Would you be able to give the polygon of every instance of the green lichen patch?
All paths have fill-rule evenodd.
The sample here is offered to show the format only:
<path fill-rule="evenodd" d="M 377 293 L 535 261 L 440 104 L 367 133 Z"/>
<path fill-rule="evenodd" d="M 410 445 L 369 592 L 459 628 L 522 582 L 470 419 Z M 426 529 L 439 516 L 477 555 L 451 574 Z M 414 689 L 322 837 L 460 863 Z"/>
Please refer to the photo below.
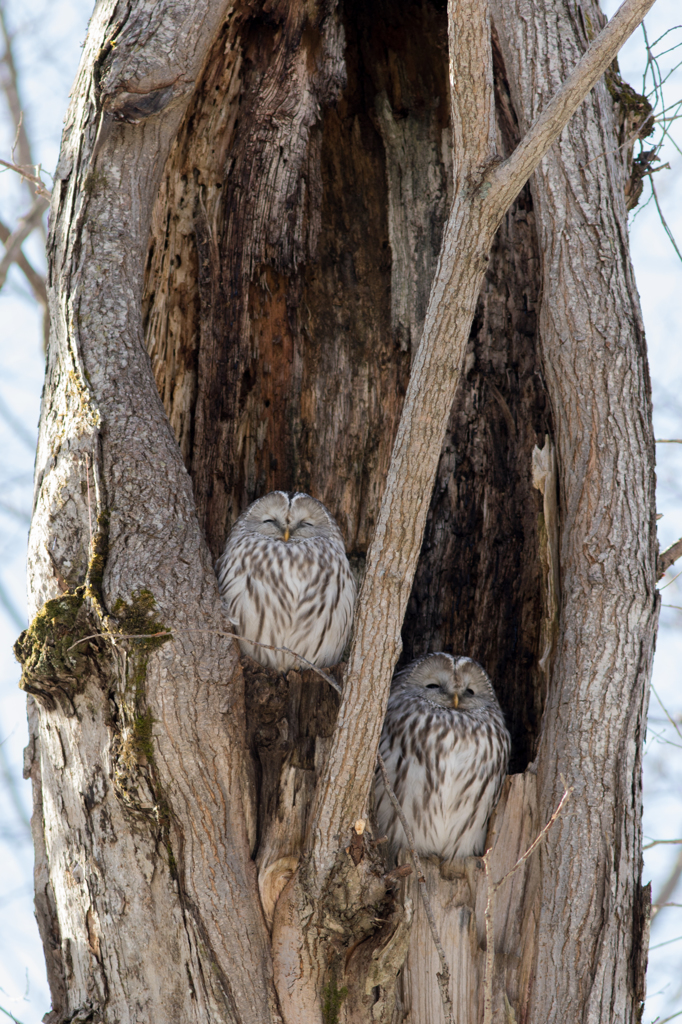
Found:
<path fill-rule="evenodd" d="M 23 690 L 45 697 L 53 688 L 63 689 L 68 686 L 69 692 L 77 692 L 84 677 L 92 668 L 92 657 L 99 652 L 92 643 L 84 639 L 96 633 L 85 599 L 85 588 L 79 587 L 72 593 L 67 593 L 56 599 L 47 602 L 15 643 L 14 652 L 23 669 L 20 685 Z"/>
<path fill-rule="evenodd" d="M 342 1003 L 348 994 L 348 990 L 345 986 L 340 989 L 337 986 L 336 978 L 334 977 L 323 987 L 323 1000 L 322 1011 L 324 1024 L 338 1024 L 339 1014 Z"/>
<path fill-rule="evenodd" d="M 118 632 L 125 636 L 140 636 L 140 640 L 134 640 L 134 650 L 139 653 L 149 654 L 172 638 L 170 632 L 161 621 L 154 617 L 154 611 L 156 603 L 151 591 L 143 588 L 133 594 L 130 603 L 120 598 L 116 601 L 113 610 L 113 614 L 116 620 Z M 158 636 L 153 634 L 164 634 Z"/>
<path fill-rule="evenodd" d="M 141 767 L 148 767 L 154 777 L 154 762 L 153 715 L 146 702 L 146 674 L 151 653 L 172 637 L 162 622 L 155 617 L 156 602 L 150 590 L 144 588 L 133 593 L 129 602 L 119 597 L 113 608 L 113 614 L 107 618 L 107 625 L 112 634 L 119 634 L 124 638 L 128 653 L 125 691 L 119 698 L 120 731 L 121 743 L 118 754 L 119 767 L 118 774 L 120 785 L 128 789 L 137 769 Z"/>
<path fill-rule="evenodd" d="M 620 107 L 620 116 L 628 118 L 630 122 L 629 126 L 631 134 L 643 139 L 651 135 L 655 129 L 652 105 L 646 96 L 637 92 L 631 85 L 623 80 L 618 72 L 611 68 L 606 71 L 605 80 L 608 89 L 613 99 Z"/>
<path fill-rule="evenodd" d="M 88 174 L 83 183 L 83 191 L 89 196 L 96 196 L 104 192 L 108 186 L 108 180 L 105 173 L 95 170 Z"/>
<path fill-rule="evenodd" d="M 120 757 L 126 769 L 130 772 L 140 765 L 153 765 L 154 758 L 153 735 L 153 716 L 150 708 L 141 713 L 133 713 L 131 725 L 126 728 L 120 751 Z"/>
<path fill-rule="evenodd" d="M 133 731 L 137 747 L 140 753 L 144 755 L 147 760 L 151 763 L 154 754 L 152 730 L 153 724 L 153 718 L 151 710 L 147 709 L 143 714 L 136 716 Z"/>
<path fill-rule="evenodd" d="M 102 604 L 102 585 L 108 551 L 109 521 L 110 517 L 108 512 L 104 511 L 98 514 L 97 521 L 97 531 L 92 541 L 91 549 L 86 578 L 85 587 L 86 596 L 95 602 L 101 614 Z"/>

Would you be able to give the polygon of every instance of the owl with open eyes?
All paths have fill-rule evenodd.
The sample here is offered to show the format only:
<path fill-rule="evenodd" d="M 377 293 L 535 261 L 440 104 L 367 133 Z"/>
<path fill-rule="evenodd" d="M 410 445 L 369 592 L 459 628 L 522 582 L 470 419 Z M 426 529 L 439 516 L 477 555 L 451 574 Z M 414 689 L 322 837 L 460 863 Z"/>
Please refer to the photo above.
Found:
<path fill-rule="evenodd" d="M 319 667 L 334 665 L 339 662 L 351 631 L 356 590 L 338 525 L 324 505 L 307 494 L 273 491 L 251 504 L 235 523 L 216 567 L 223 604 L 238 633 L 246 639 L 239 642 L 242 651 L 262 664 L 280 672 L 306 666 L 292 654 L 282 651 L 272 651 L 247 642 L 251 640 L 274 647 L 284 647 Z"/>
<path fill-rule="evenodd" d="M 483 853 L 489 817 L 498 800 L 507 769 L 511 740 L 491 682 L 483 667 L 470 658 L 434 652 L 414 662 L 394 675 L 379 747 L 390 782 L 413 833 L 417 853 L 450 860 Z M 379 829 L 387 836 L 393 853 L 408 845 L 403 827 L 388 797 L 380 771 L 375 778 L 375 807 Z"/>

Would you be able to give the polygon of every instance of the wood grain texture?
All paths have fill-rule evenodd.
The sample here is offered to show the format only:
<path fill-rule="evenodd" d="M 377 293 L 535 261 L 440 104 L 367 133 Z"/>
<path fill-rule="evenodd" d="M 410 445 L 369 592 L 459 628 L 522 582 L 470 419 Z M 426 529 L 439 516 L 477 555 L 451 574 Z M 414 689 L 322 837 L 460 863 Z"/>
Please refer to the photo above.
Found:
<path fill-rule="evenodd" d="M 622 167 L 613 157 L 612 99 L 600 87 L 501 223 L 485 196 L 526 127 L 588 46 L 582 19 L 556 6 L 499 17 L 492 41 L 484 2 L 451 2 L 451 81 L 445 7 L 441 2 L 154 6 L 140 0 L 123 15 L 100 5 L 93 21 L 61 151 L 50 242 L 52 336 L 41 429 L 30 559 L 32 609 L 57 599 L 35 671 L 27 768 L 34 780 L 37 904 L 58 1024 L 80 1012 L 96 1019 L 321 1022 L 336 1003 L 340 1022 L 440 1019 L 421 909 L 408 892 L 399 893 L 368 830 L 359 840 L 354 821 L 365 819 L 386 687 L 402 642 L 406 658 L 440 646 L 480 658 L 493 677 L 514 736 L 514 774 L 491 831 L 494 878 L 507 869 L 553 811 L 562 770 L 576 787 L 575 802 L 532 861 L 497 898 L 494 1013 L 530 1022 L 547 1010 L 554 1019 L 609 1020 L 610 1006 L 632 1020 L 642 991 L 644 904 L 638 895 L 639 747 L 654 620 L 650 407 L 641 326 L 627 257 Z M 337 515 L 359 579 L 370 564 L 346 693 L 341 703 L 307 672 L 283 682 L 240 662 L 225 637 L 212 561 L 243 506 L 274 487 L 308 489 Z M 457 980 L 455 1000 L 462 1021 L 480 1020 L 485 893 L 474 858 L 454 877 L 428 876 Z M 174 640 L 158 646 L 100 640 L 72 655 L 55 643 L 87 623 L 88 632 L 174 629 Z M 568 937 L 577 952 L 562 975 L 561 944 Z M 560 555 L 561 620 L 551 593 L 556 575 Z M 81 617 L 63 625 L 71 601 Z"/>
<path fill-rule="evenodd" d="M 124 632 L 126 620 L 139 632 L 154 620 L 179 632 L 163 647 L 98 650 L 102 670 L 76 679 L 69 699 L 42 705 L 34 755 L 39 758 L 45 860 L 37 866 L 43 934 L 62 970 L 54 986 L 54 1021 L 91 1011 L 99 1019 L 261 1021 L 275 1006 L 265 924 L 260 910 L 242 810 L 243 684 L 231 643 L 196 631 L 223 627 L 215 575 L 196 517 L 190 482 L 158 394 L 143 343 L 140 300 L 152 205 L 162 167 L 194 83 L 227 10 L 223 5 L 175 4 L 136 4 L 117 22 L 112 4 L 99 5 L 92 22 L 66 125 L 54 192 L 49 250 L 52 327 L 36 469 L 36 509 L 30 538 L 29 571 L 32 611 L 68 587 L 87 581 L 85 601 L 93 623 Z M 87 572 L 89 529 L 96 532 L 100 555 Z"/>
<path fill-rule="evenodd" d="M 645 956 L 641 926 L 641 750 L 656 622 L 653 450 L 648 369 L 638 299 L 628 253 L 622 165 L 616 156 L 612 104 L 603 84 L 597 86 L 536 171 L 532 184 L 543 265 L 543 293 L 540 320 L 542 365 L 554 415 L 560 494 L 561 607 L 557 653 L 537 760 L 539 809 L 546 814 L 560 793 L 560 771 L 575 790 L 574 798 L 543 847 L 540 934 L 529 1020 L 637 1020 L 642 999 Z M 514 103 L 524 128 L 536 115 L 587 45 L 582 22 L 562 3 L 540 14 L 521 1 L 493 6 Z"/>
<path fill-rule="evenodd" d="M 436 861 L 425 861 L 425 877 L 441 940 L 451 969 L 454 1018 L 458 1024 L 478 1024 L 482 1020 L 485 973 L 485 911 L 487 896 L 487 883 L 481 857 L 468 857 L 449 866 L 446 873 Z M 527 913 L 522 930 L 517 909 L 521 902 L 537 915 L 538 873 L 537 853 L 505 883 L 496 896 L 494 911 L 494 935 L 495 939 L 493 987 L 494 1020 L 509 1020 L 504 997 L 520 1021 L 525 1020 L 532 979 L 536 916 Z M 445 1018 L 435 975 L 439 967 L 423 907 L 418 898 L 416 880 L 410 877 L 405 886 L 415 904 L 414 921 L 407 958 L 399 982 L 398 1020 L 403 1024 L 414 1024 L 425 1021 L 441 1024 Z M 508 776 L 500 801 L 489 826 L 486 849 L 491 848 L 491 876 L 494 882 L 502 878 L 528 848 L 539 831 L 536 800 L 536 780 L 532 772 Z"/>

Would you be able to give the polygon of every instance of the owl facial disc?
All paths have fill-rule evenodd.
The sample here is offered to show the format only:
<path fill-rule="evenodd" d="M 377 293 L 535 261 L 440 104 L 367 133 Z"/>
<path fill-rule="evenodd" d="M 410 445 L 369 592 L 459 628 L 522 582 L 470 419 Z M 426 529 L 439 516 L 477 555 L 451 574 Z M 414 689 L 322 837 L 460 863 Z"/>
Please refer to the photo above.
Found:
<path fill-rule="evenodd" d="M 267 537 L 287 543 L 319 537 L 329 537 L 336 533 L 336 525 L 331 523 L 329 514 L 322 504 L 308 495 L 300 493 L 290 494 L 275 490 L 254 504 L 247 512 L 245 520 L 251 530 Z"/>
<path fill-rule="evenodd" d="M 467 711 L 487 706 L 491 700 L 496 701 L 489 677 L 483 668 L 471 658 L 462 656 L 456 657 L 440 652 L 425 657 L 397 674 L 394 683 L 395 687 L 400 686 L 420 691 L 423 697 L 433 703 L 463 711 Z"/>

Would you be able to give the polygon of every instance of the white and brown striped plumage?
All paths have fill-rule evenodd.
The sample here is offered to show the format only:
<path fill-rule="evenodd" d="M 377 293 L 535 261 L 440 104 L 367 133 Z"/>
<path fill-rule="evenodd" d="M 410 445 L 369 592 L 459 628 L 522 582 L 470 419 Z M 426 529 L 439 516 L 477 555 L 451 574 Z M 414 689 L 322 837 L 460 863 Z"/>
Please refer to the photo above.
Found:
<path fill-rule="evenodd" d="M 351 630 L 356 591 L 339 529 L 333 517 L 322 503 L 306 494 L 273 491 L 251 504 L 235 523 L 216 568 L 224 607 L 240 635 L 268 645 L 287 648 L 319 667 L 336 664 L 340 660 Z M 282 672 L 302 665 L 291 654 L 274 652 L 240 640 L 242 651 L 261 663 Z"/>
<path fill-rule="evenodd" d="M 414 835 L 417 853 L 450 860 L 484 852 L 487 823 L 501 791 L 510 752 L 510 737 L 490 680 L 483 668 L 470 658 L 435 653 L 418 660 L 394 675 L 380 746 L 389 779 Z M 403 827 L 388 798 L 381 775 L 377 772 L 375 794 L 376 815 L 380 831 L 388 836 L 393 852 L 407 845 Z"/>

